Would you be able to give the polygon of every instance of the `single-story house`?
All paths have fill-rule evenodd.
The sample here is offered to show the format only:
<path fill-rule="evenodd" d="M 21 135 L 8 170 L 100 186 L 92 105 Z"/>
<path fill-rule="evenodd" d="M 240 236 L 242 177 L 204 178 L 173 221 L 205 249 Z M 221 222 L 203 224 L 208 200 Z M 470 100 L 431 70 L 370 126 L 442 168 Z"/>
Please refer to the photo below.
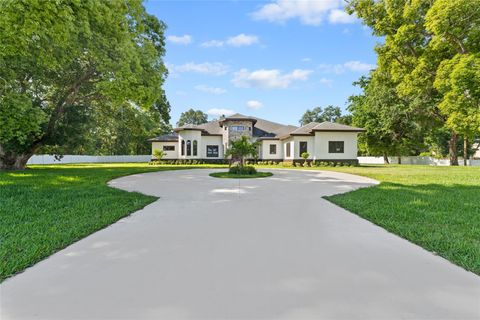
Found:
<path fill-rule="evenodd" d="M 152 155 L 155 150 L 164 150 L 165 156 L 161 159 L 170 159 L 213 160 L 224 159 L 224 153 L 228 148 L 230 142 L 242 136 L 247 136 L 253 141 L 259 141 L 258 160 L 265 161 L 293 161 L 302 160 L 301 154 L 305 152 L 309 153 L 309 160 L 320 161 L 357 161 L 357 134 L 364 131 L 364 129 L 336 123 L 326 122 L 319 123 L 315 122 L 299 127 L 277 123 L 254 117 L 237 114 L 225 118 L 198 125 L 187 125 L 175 128 L 173 133 L 149 139 L 152 144 Z"/>

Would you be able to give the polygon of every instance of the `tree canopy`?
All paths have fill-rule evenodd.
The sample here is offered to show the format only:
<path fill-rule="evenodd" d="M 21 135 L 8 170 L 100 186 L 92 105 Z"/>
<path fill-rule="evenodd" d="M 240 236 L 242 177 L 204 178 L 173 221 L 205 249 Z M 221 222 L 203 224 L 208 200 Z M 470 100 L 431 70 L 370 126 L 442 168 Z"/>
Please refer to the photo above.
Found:
<path fill-rule="evenodd" d="M 307 109 L 305 113 L 302 116 L 299 122 L 301 126 L 305 125 L 311 122 L 326 122 L 324 121 L 333 122 L 338 122 L 342 117 L 342 112 L 340 108 L 336 106 L 329 105 L 324 109 L 321 107 L 316 107 L 311 110 Z"/>
<path fill-rule="evenodd" d="M 199 125 L 207 122 L 208 120 L 208 115 L 200 110 L 195 110 L 193 108 L 181 113 L 181 114 L 177 124 L 178 127 L 188 124 Z"/>
<path fill-rule="evenodd" d="M 384 37 L 385 41 L 376 47 L 378 57 L 377 72 L 373 76 L 388 74 L 389 78 L 395 85 L 396 94 L 407 103 L 416 123 L 425 130 L 438 131 L 443 127 L 450 129 L 451 133 L 450 146 L 450 158 L 452 164 L 457 164 L 457 142 L 459 133 L 465 137 L 473 134 L 474 129 L 478 135 L 478 117 L 467 117 L 479 106 L 473 93 L 480 85 L 474 71 L 478 64 L 478 55 L 480 47 L 480 0 L 436 0 L 432 1 L 416 0 L 350 0 L 347 6 L 348 11 L 357 15 L 367 26 L 371 27 L 374 35 Z"/>
<path fill-rule="evenodd" d="M 166 98 L 161 87 L 167 72 L 162 60 L 165 50 L 164 36 L 165 24 L 147 13 L 140 0 L 110 1 L 87 0 L 75 2 L 30 0 L 32 1 L 0 1 L 0 33 L 2 37 L 0 49 L 0 112 L 1 116 L 0 137 L 0 168 L 23 168 L 29 157 L 42 146 L 57 145 L 80 130 L 85 121 L 71 121 L 72 117 L 81 116 L 86 119 L 96 110 L 105 106 L 117 108 L 127 104 L 134 108 L 145 110 L 156 108 L 159 116 L 168 115 Z"/>

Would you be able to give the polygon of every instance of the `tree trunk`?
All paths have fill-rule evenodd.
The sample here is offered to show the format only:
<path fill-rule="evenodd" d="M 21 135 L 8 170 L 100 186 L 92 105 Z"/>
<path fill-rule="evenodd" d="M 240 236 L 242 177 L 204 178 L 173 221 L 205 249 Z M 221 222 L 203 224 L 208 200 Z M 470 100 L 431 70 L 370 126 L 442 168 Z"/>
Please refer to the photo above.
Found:
<path fill-rule="evenodd" d="M 398 164 L 402 164 L 401 158 L 400 154 L 398 157 L 397 155 L 398 163 Z"/>
<path fill-rule="evenodd" d="M 464 160 L 464 166 L 467 166 L 467 161 L 469 157 L 468 154 L 468 137 L 464 136 L 463 152 L 464 158 L 463 156 Z"/>
<path fill-rule="evenodd" d="M 9 152 L 4 154 L 0 154 L 0 170 L 24 170 L 28 161 L 32 155 L 31 153 L 19 154 L 11 152 Z"/>
<path fill-rule="evenodd" d="M 458 159 L 457 144 L 458 136 L 456 133 L 452 132 L 451 137 L 449 143 L 449 149 L 450 165 L 453 166 L 458 166 Z"/>
<path fill-rule="evenodd" d="M 383 154 L 384 164 L 390 164 L 389 161 L 388 156 L 385 152 L 385 154 Z"/>

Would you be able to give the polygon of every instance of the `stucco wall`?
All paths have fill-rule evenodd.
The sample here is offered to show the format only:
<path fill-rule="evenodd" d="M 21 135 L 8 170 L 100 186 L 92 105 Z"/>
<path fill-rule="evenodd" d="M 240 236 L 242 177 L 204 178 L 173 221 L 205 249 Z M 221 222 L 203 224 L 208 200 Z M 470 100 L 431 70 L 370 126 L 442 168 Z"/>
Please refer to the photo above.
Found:
<path fill-rule="evenodd" d="M 261 144 L 261 150 L 260 157 L 261 159 L 278 160 L 283 159 L 283 145 L 282 141 L 276 140 L 263 140 Z M 270 145 L 272 144 L 276 145 L 276 154 L 270 154 Z"/>
<path fill-rule="evenodd" d="M 222 142 L 222 136 L 202 136 L 202 142 L 200 146 L 199 153 L 200 157 L 203 159 L 223 159 L 224 157 L 224 148 Z M 209 145 L 218 145 L 219 147 L 219 156 L 215 158 L 211 157 L 207 157 L 206 150 L 206 146 Z"/>
<path fill-rule="evenodd" d="M 353 132 L 315 132 L 315 159 L 357 159 L 357 133 Z M 344 141 L 344 153 L 328 153 L 328 147 L 329 141 Z"/>
<path fill-rule="evenodd" d="M 313 136 L 295 136 L 293 137 L 294 145 L 294 159 L 303 159 L 300 154 L 300 142 L 304 141 L 307 142 L 307 151 L 310 155 L 308 159 L 313 159 L 315 155 L 314 153 L 315 147 L 315 137 Z"/>
<path fill-rule="evenodd" d="M 165 152 L 165 156 L 161 159 L 177 159 L 179 154 L 178 142 L 152 142 L 152 156 L 155 149 L 156 150 L 163 150 L 163 146 L 175 146 L 175 150 L 173 151 L 163 151 Z"/>
<path fill-rule="evenodd" d="M 199 130 L 185 130 L 178 132 L 179 137 L 178 152 L 178 158 L 181 159 L 197 159 L 201 158 L 201 152 L 202 140 L 201 131 Z M 186 145 L 188 140 L 190 140 L 192 144 L 192 152 L 190 156 L 187 156 L 187 148 L 185 144 L 185 153 L 182 157 L 181 152 L 181 141 L 184 140 Z M 197 156 L 193 156 L 193 141 L 197 139 L 197 145 L 198 147 L 197 152 Z"/>
<path fill-rule="evenodd" d="M 289 139 L 282 140 L 282 144 L 283 146 L 282 148 L 285 161 L 286 160 L 293 160 L 294 158 L 294 145 L 293 138 L 287 138 Z M 287 157 L 287 148 L 289 141 L 290 143 L 290 157 Z"/>

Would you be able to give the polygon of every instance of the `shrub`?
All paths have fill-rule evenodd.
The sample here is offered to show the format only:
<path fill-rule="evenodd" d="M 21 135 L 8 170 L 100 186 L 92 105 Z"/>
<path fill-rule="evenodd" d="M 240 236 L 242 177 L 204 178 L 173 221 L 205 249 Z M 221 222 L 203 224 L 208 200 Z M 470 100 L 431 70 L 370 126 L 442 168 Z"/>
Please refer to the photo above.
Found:
<path fill-rule="evenodd" d="M 233 166 L 229 168 L 229 173 L 234 174 L 253 174 L 257 173 L 256 169 L 252 166 L 242 166 L 244 167 L 238 166 Z"/>

